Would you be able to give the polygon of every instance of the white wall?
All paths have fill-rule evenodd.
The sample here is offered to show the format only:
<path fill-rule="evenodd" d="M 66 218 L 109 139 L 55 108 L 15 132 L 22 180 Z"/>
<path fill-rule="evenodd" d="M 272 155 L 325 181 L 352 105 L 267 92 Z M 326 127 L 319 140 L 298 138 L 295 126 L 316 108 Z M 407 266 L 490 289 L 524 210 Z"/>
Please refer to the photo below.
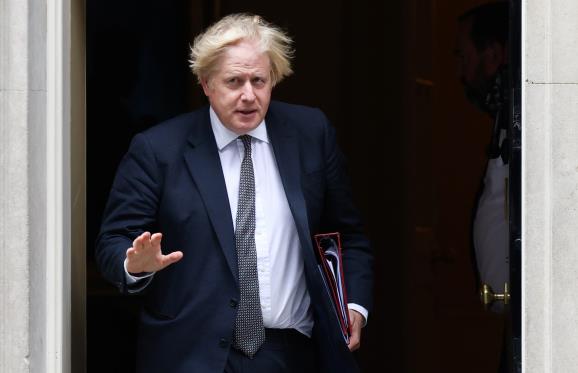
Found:
<path fill-rule="evenodd" d="M 539 373 L 543 372 L 564 373 L 577 371 L 578 362 L 578 105 L 578 2 L 574 0 L 526 0 L 524 4 L 524 16 L 523 57 L 525 61 L 524 82 L 523 191 L 523 364 L 525 372 Z"/>
<path fill-rule="evenodd" d="M 45 95 L 44 87 L 34 80 L 34 72 L 29 70 L 30 57 L 28 40 L 33 37 L 29 25 L 28 4 L 12 0 L 1 1 L 0 16 L 0 202 L 0 340 L 0 371 L 17 373 L 29 371 L 29 343 L 30 339 L 29 324 L 30 307 L 29 298 L 29 275 L 30 245 L 35 237 L 31 237 L 31 208 L 42 204 L 42 200 L 30 201 L 30 174 L 28 170 L 32 162 L 30 141 L 36 116 L 32 111 L 43 112 L 42 104 L 36 109 L 30 109 L 30 103 L 42 102 Z"/>

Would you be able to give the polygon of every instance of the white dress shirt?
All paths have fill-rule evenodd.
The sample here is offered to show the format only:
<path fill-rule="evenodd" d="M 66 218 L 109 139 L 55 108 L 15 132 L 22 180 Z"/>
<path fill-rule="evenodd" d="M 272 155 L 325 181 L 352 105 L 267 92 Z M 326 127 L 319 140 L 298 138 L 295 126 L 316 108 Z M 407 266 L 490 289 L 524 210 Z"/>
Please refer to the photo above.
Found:
<path fill-rule="evenodd" d="M 313 319 L 309 295 L 306 284 L 302 252 L 295 224 L 281 180 L 272 146 L 268 137 L 266 125 L 264 121 L 248 133 L 252 138 L 252 157 L 255 179 L 255 200 L 256 218 L 255 241 L 256 245 L 259 289 L 264 326 L 268 328 L 293 328 L 308 336 L 312 335 Z M 238 135 L 224 126 L 211 107 L 210 112 L 211 125 L 216 141 L 227 190 L 233 224 L 235 224 L 237 210 L 241 163 L 244 155 L 244 146 Z M 349 308 L 360 312 L 367 321 L 368 312 L 363 306 L 350 303 Z M 145 277 L 134 277 L 127 273 L 127 283 L 132 284 Z"/>
<path fill-rule="evenodd" d="M 271 143 L 268 138 L 266 126 L 264 122 L 248 133 L 252 138 L 252 157 L 255 179 L 255 215 L 256 221 L 255 238 L 261 307 L 265 328 L 294 328 L 310 337 L 313 326 L 313 319 L 310 307 L 310 299 L 306 285 L 303 258 L 296 228 L 288 203 L 278 170 Z M 218 148 L 234 224 L 237 210 L 241 163 L 244 155 L 244 146 L 238 135 L 224 126 L 211 108 L 210 113 L 211 123 Z"/>

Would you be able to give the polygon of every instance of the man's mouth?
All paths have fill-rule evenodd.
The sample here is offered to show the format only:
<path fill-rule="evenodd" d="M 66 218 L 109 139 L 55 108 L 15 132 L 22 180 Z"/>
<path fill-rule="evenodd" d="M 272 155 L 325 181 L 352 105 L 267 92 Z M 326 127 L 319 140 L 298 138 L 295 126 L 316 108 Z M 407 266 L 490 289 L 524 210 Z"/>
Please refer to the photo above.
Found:
<path fill-rule="evenodd" d="M 243 115 L 251 115 L 257 112 L 257 110 L 255 109 L 251 109 L 247 110 L 237 110 L 237 112 Z"/>

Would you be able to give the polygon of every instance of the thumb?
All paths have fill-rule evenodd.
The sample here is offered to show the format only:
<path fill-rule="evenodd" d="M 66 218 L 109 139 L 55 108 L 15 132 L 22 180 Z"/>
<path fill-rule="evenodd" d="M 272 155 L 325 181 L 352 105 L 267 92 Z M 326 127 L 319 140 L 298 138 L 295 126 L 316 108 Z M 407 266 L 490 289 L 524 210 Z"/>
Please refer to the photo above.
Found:
<path fill-rule="evenodd" d="M 172 264 L 182 259 L 183 255 L 184 254 L 180 251 L 176 251 L 169 254 L 163 256 L 161 260 L 161 269 L 163 269 Z"/>

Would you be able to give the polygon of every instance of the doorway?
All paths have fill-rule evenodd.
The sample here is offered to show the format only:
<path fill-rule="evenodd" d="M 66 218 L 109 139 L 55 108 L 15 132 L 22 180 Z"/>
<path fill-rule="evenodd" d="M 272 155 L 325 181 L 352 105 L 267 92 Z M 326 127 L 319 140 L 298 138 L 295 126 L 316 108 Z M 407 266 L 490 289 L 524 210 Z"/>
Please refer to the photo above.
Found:
<path fill-rule="evenodd" d="M 114 172 L 133 135 L 165 119 L 199 107 L 206 102 L 187 67 L 188 47 L 192 37 L 223 14 L 242 11 L 254 12 L 288 30 L 295 40 L 294 75 L 274 90 L 273 99 L 320 107 L 335 125 L 340 145 L 347 157 L 356 201 L 367 223 L 367 232 L 373 243 L 376 262 L 375 305 L 357 358 L 363 371 L 372 372 L 386 361 L 390 372 L 496 372 L 502 340 L 502 317 L 484 311 L 478 300 L 470 250 L 470 216 L 485 163 L 485 147 L 491 131 L 491 121 L 466 102 L 456 75 L 453 53 L 457 16 L 482 1 L 469 0 L 457 5 L 433 0 L 378 3 L 369 0 L 308 2 L 301 6 L 254 0 L 239 2 L 229 1 L 136 1 L 86 0 L 87 85 L 87 372 L 134 372 L 134 352 L 140 297 L 121 297 L 114 288 L 101 279 L 93 261 L 93 245 Z"/>

